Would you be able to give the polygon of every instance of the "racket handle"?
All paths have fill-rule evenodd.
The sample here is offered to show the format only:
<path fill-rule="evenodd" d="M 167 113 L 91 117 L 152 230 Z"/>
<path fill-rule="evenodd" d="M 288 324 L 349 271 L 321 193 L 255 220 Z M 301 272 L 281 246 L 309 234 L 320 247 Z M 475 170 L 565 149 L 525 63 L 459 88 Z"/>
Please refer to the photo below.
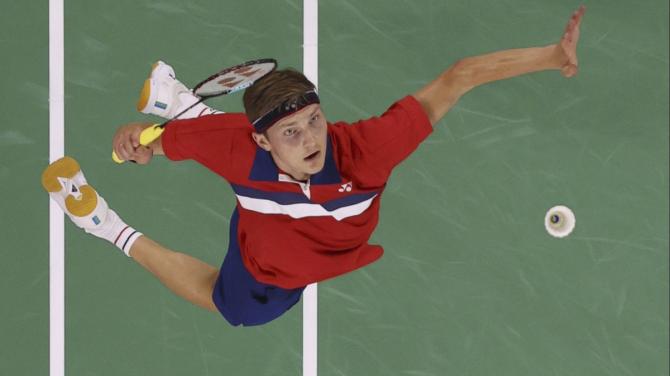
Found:
<path fill-rule="evenodd" d="M 165 128 L 158 124 L 155 124 L 151 126 L 144 129 L 140 135 L 140 145 L 146 146 L 150 144 L 161 136 Z"/>
<path fill-rule="evenodd" d="M 121 159 L 116 155 L 115 151 L 113 151 L 112 154 L 112 160 L 118 164 L 124 163 L 125 161 Z"/>
<path fill-rule="evenodd" d="M 155 124 L 151 126 L 144 129 L 140 135 L 140 145 L 147 146 L 160 137 L 165 128 L 158 124 Z M 113 161 L 120 164 L 126 161 L 119 158 L 113 150 L 112 157 Z"/>

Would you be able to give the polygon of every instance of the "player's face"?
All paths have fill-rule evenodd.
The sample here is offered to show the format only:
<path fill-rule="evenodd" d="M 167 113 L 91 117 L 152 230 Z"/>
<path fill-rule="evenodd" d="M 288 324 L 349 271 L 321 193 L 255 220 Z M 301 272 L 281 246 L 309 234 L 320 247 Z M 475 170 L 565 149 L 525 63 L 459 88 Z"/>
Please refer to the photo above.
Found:
<path fill-rule="evenodd" d="M 266 136 L 254 134 L 254 138 L 259 146 L 270 152 L 279 168 L 298 180 L 307 180 L 309 176 L 317 173 L 322 170 L 325 162 L 327 135 L 327 126 L 325 117 L 322 112 L 319 104 L 312 104 L 272 125 L 266 132 Z"/>

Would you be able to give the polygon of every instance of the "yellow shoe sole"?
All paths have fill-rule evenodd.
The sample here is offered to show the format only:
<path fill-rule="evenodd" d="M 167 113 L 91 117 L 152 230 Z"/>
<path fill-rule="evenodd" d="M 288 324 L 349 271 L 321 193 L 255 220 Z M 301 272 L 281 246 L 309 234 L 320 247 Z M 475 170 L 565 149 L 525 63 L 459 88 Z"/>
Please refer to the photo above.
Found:
<path fill-rule="evenodd" d="M 138 100 L 136 104 L 136 108 L 138 112 L 141 112 L 147 107 L 150 96 L 151 91 L 151 87 L 150 78 L 146 79 L 141 90 L 139 99 Z"/>
<path fill-rule="evenodd" d="M 58 179 L 59 177 L 72 179 L 75 175 L 81 171 L 80 167 L 77 161 L 70 157 L 66 156 L 49 165 L 44 171 L 42 175 L 42 184 L 45 190 L 51 193 L 59 192 L 63 189 Z M 82 217 L 89 215 L 96 207 L 98 203 L 98 196 L 94 188 L 89 185 L 79 187 L 81 195 L 78 199 L 69 194 L 65 199 L 65 209 L 71 214 L 75 216 Z"/>
<path fill-rule="evenodd" d="M 42 173 L 42 184 L 45 190 L 52 193 L 61 191 L 62 187 L 57 178 L 59 177 L 72 179 L 81 169 L 77 161 L 70 157 L 66 156 L 50 164 Z"/>
<path fill-rule="evenodd" d="M 138 112 L 142 112 L 142 110 L 146 108 L 149 100 L 151 88 L 150 83 L 151 76 L 154 70 L 159 66 L 159 62 L 157 60 L 152 66 L 147 79 L 145 81 L 141 90 L 139 99 L 136 103 L 136 108 Z"/>
<path fill-rule="evenodd" d="M 94 211 L 98 203 L 98 196 L 95 190 L 89 185 L 85 185 L 80 187 L 81 195 L 80 199 L 76 199 L 70 195 L 66 198 L 65 203 L 67 209 L 70 214 L 80 217 L 83 217 L 88 215 Z"/>
<path fill-rule="evenodd" d="M 159 61 L 157 61 L 152 65 L 151 72 L 150 70 L 148 78 L 151 78 L 151 76 L 153 72 L 159 65 Z"/>

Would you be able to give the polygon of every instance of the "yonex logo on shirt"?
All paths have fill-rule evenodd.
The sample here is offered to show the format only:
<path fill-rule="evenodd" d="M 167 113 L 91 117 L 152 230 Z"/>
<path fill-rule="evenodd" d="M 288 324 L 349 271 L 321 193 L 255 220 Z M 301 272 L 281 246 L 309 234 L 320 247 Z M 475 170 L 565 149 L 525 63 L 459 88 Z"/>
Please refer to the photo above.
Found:
<path fill-rule="evenodd" d="M 339 190 L 338 188 L 338 192 L 350 192 L 352 189 L 352 182 L 349 182 L 340 186 L 342 187 Z"/>

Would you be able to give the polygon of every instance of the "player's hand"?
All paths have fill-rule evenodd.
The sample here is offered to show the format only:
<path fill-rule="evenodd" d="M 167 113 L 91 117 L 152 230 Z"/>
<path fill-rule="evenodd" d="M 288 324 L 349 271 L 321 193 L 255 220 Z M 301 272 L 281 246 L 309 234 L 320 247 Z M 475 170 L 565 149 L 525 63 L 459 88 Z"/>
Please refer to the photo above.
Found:
<path fill-rule="evenodd" d="M 129 123 L 118 128 L 118 129 L 113 138 L 113 149 L 117 156 L 123 160 L 129 161 L 133 161 L 140 164 L 148 164 L 152 158 L 153 154 L 153 149 L 149 146 L 140 145 L 140 135 L 145 128 L 154 125 L 149 123 Z"/>
<path fill-rule="evenodd" d="M 572 15 L 564 31 L 564 33 L 557 47 L 561 61 L 561 74 L 566 77 L 571 77 L 577 74 L 578 70 L 578 62 L 576 50 L 580 34 L 579 26 L 586 9 L 586 7 L 582 5 Z"/>

